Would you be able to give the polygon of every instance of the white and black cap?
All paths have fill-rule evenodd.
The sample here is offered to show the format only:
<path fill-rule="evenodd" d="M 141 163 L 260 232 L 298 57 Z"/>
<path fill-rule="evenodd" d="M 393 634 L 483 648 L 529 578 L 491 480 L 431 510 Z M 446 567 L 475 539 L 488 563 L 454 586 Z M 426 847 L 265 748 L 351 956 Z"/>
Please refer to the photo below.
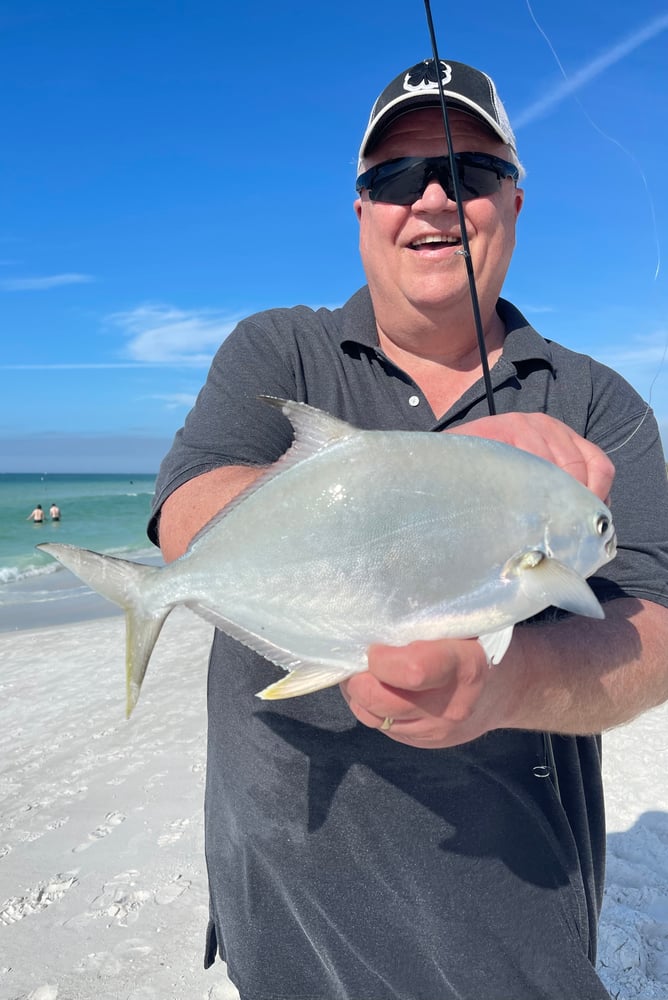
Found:
<path fill-rule="evenodd" d="M 379 141 L 381 136 L 396 119 L 413 110 L 441 106 L 436 66 L 434 59 L 426 59 L 403 72 L 390 82 L 374 103 L 360 149 L 359 158 L 360 163 Z M 508 116 L 496 90 L 493 80 L 485 73 L 465 64 L 453 61 L 439 60 L 440 75 L 447 107 L 457 109 L 478 118 L 499 136 L 500 140 L 516 151 L 516 142 Z"/>

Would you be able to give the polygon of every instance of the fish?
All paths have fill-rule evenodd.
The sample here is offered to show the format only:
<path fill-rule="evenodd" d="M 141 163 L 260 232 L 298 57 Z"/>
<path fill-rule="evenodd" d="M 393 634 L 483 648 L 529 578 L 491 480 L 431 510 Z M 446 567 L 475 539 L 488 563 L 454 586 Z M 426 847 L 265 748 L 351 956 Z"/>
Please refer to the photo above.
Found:
<path fill-rule="evenodd" d="M 336 684 L 367 667 L 367 649 L 373 642 L 400 646 L 419 639 L 478 638 L 491 665 L 502 661 L 516 624 L 552 606 L 596 619 L 605 615 L 587 579 L 616 555 L 616 536 L 610 510 L 598 497 L 556 465 L 508 444 L 482 438 L 429 431 L 364 430 L 302 402 L 263 396 L 265 402 L 281 410 L 293 426 L 293 443 L 273 465 L 198 532 L 181 558 L 162 567 L 149 566 L 57 542 L 37 545 L 101 594 L 124 608 L 126 616 L 126 709 L 128 718 L 136 704 L 151 654 L 165 619 L 174 607 L 182 604 L 287 672 L 257 695 L 266 700 L 304 695 Z"/>

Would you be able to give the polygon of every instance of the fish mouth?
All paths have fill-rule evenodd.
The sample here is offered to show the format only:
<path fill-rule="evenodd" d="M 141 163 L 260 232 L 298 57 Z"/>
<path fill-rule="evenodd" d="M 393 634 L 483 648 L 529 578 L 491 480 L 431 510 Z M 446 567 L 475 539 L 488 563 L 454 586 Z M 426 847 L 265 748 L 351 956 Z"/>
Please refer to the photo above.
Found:
<path fill-rule="evenodd" d="M 610 560 L 616 555 L 617 548 L 617 544 L 616 533 L 614 530 L 611 536 L 606 542 L 605 545 L 605 550 L 607 555 Z"/>

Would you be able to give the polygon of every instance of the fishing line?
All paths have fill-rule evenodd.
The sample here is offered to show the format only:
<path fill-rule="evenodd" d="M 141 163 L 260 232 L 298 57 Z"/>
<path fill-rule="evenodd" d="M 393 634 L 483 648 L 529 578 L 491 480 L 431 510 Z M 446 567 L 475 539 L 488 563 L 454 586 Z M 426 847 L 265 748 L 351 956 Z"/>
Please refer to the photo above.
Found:
<path fill-rule="evenodd" d="M 641 177 L 648 201 L 656 252 L 656 266 L 653 280 L 658 280 L 661 266 L 661 247 L 656 216 L 655 206 L 646 176 L 640 163 L 632 152 L 614 137 L 604 131 L 592 118 L 575 92 L 572 95 L 582 113 L 593 129 L 607 141 L 616 146 L 630 159 Z M 536 28 L 543 38 L 547 45 L 566 83 L 569 83 L 569 77 L 549 37 L 537 19 L 531 6 L 530 0 L 525 0 L 530 16 Z"/>
<path fill-rule="evenodd" d="M 424 0 L 425 10 L 430 37 L 446 139 L 448 156 L 453 167 L 452 171 L 453 187 L 462 239 L 462 254 L 466 262 L 467 272 L 478 346 L 482 367 L 487 403 L 490 416 L 496 415 L 496 410 L 490 376 L 486 347 L 480 314 L 476 283 L 469 248 L 463 204 L 460 194 L 459 180 L 455 165 L 454 152 L 447 108 L 440 69 L 440 63 L 430 6 L 430 0 Z M 542 735 L 543 745 L 543 763 L 533 768 L 534 777 L 550 779 L 558 800 L 561 801 L 561 797 L 551 734 L 545 731 Z"/>
<path fill-rule="evenodd" d="M 462 250 L 457 252 L 465 259 L 478 348 L 482 368 L 487 404 L 490 416 L 494 416 L 496 412 L 491 381 L 486 347 L 479 306 L 479 302 L 470 252 L 463 203 L 461 198 L 459 180 L 454 153 L 447 108 L 440 68 L 441 64 L 438 52 L 431 11 L 430 0 L 424 0 L 424 5 L 430 37 L 447 145 L 447 152 L 452 166 L 451 170 L 454 198 L 456 205 L 461 234 Z"/>
<path fill-rule="evenodd" d="M 633 164 L 642 180 L 648 203 L 656 252 L 656 264 L 654 274 L 654 282 L 658 280 L 661 268 L 661 246 L 657 222 L 655 205 L 645 173 L 640 163 L 633 153 L 618 140 L 604 131 L 592 118 L 577 95 L 573 93 L 573 97 L 587 121 L 600 136 L 623 152 Z M 641 428 L 651 409 L 651 403 L 654 386 L 663 367 L 668 353 L 668 337 L 665 342 L 662 356 L 657 370 L 650 384 L 646 408 L 639 422 L 635 428 L 623 442 L 605 453 L 609 455 L 619 450 L 627 444 Z M 569 83 L 569 77 L 561 61 L 551 40 L 539 22 L 532 8 L 530 0 L 525 0 L 526 6 L 535 27 L 545 41 L 564 80 Z"/>

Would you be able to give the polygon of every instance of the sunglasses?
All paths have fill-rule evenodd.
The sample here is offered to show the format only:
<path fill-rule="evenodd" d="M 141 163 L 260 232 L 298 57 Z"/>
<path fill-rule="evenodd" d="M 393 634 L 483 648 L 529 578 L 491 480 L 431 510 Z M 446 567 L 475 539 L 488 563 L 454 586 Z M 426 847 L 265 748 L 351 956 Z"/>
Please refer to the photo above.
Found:
<path fill-rule="evenodd" d="M 449 199 L 455 199 L 451 160 L 448 156 L 404 157 L 389 160 L 371 168 L 357 178 L 356 191 L 367 189 L 370 200 L 398 205 L 410 205 L 422 197 L 429 181 L 435 180 L 440 184 Z M 461 200 L 466 201 L 494 194 L 500 190 L 503 181 L 510 176 L 516 184 L 519 178 L 519 170 L 514 164 L 494 156 L 483 153 L 461 152 L 454 155 Z"/>

